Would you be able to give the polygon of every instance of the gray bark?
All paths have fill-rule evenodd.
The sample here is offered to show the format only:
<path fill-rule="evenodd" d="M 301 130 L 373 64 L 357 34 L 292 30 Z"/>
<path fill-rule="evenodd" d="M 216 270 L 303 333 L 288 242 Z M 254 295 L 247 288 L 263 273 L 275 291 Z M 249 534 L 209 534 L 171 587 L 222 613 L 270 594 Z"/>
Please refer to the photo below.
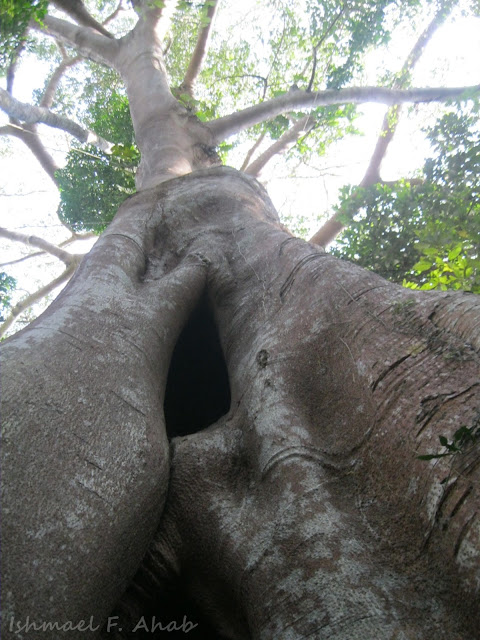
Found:
<path fill-rule="evenodd" d="M 166 180 L 189 173 L 194 170 L 207 164 L 219 164 L 213 148 L 213 139 L 207 127 L 203 125 L 174 98 L 170 90 L 163 58 L 161 32 L 161 23 L 157 23 L 154 15 L 141 15 L 135 28 L 122 39 L 119 52 L 115 61 L 115 66 L 124 81 L 127 90 L 137 143 L 143 157 L 136 176 L 137 189 L 149 188 Z"/>
<path fill-rule="evenodd" d="M 478 298 L 464 294 L 414 293 L 330 256 L 283 231 L 263 189 L 253 179 L 221 167 L 171 180 L 129 199 L 60 298 L 32 325 L 4 346 L 5 409 L 4 464 L 4 609 L 14 619 L 105 621 L 150 546 L 143 565 L 122 602 L 132 622 L 144 614 L 148 598 L 163 600 L 177 581 L 225 638 L 434 638 L 474 640 L 478 624 L 479 537 L 478 442 L 460 456 L 428 464 L 415 455 L 438 450 L 438 434 L 450 438 L 459 425 L 477 425 L 480 384 Z M 179 332 L 204 291 L 214 314 L 228 372 L 231 400 L 229 412 L 207 428 L 167 443 L 162 407 L 169 365 Z M 42 638 L 64 637 L 58 631 Z"/>
<path fill-rule="evenodd" d="M 290 91 L 285 94 L 212 121 L 207 124 L 217 144 L 227 138 L 267 119 L 273 118 L 280 114 L 301 109 L 312 109 L 323 106 L 345 104 L 349 103 L 356 104 L 368 102 L 379 103 L 392 106 L 396 104 L 408 103 L 444 101 L 458 97 L 467 92 L 477 93 L 480 89 L 480 85 L 469 87 L 458 87 L 414 88 L 403 90 L 398 90 L 382 87 L 353 87 L 336 90 L 327 90 L 315 92 L 308 92 L 300 90 Z"/>
<path fill-rule="evenodd" d="M 82 127 L 73 121 L 66 117 L 55 113 L 44 107 L 26 104 L 19 101 L 14 98 L 6 91 L 0 88 L 0 108 L 8 115 L 12 118 L 28 125 L 39 123 L 43 123 L 49 126 L 60 129 L 69 133 L 82 142 L 93 144 L 106 151 L 110 150 L 111 144 L 110 143 L 94 133 Z"/>
<path fill-rule="evenodd" d="M 461 454 L 432 463 L 417 460 L 417 454 L 437 451 L 439 434 L 450 439 L 460 426 L 476 427 L 479 417 L 480 331 L 478 298 L 466 294 L 413 293 L 335 258 L 287 233 L 263 189 L 254 179 L 227 168 L 199 169 L 217 161 L 210 146 L 233 132 L 287 110 L 369 98 L 392 103 L 457 95 L 459 90 L 392 91 L 363 89 L 307 94 L 299 91 L 203 126 L 172 97 L 163 65 L 160 30 L 163 8 L 135 0 L 140 22 L 119 41 L 53 18 L 44 19 L 47 30 L 92 58 L 115 66 L 125 81 L 142 162 L 137 181 L 140 192 L 127 200 L 58 299 L 35 322 L 3 344 L 3 419 L 2 638 L 86 638 L 79 622 L 93 620 L 88 637 L 96 638 L 113 610 L 123 622 L 104 637 L 135 637 L 134 624 L 158 606 L 165 624 L 172 620 L 167 600 L 172 589 L 181 588 L 180 613 L 188 597 L 216 630 L 196 637 L 241 639 L 354 638 L 474 640 L 479 626 L 480 540 L 478 439 Z M 212 357 L 208 340 L 202 355 L 195 348 L 203 341 L 198 319 L 204 312 L 212 314 L 227 372 L 213 375 L 213 396 L 204 393 L 204 379 L 190 389 L 185 381 L 198 362 Z M 73 627 L 45 631 L 21 630 L 27 620 Z M 178 403 L 171 408 L 171 368 L 177 361 L 179 374 L 173 387 Z M 193 331 L 193 338 L 181 352 L 183 329 Z"/>

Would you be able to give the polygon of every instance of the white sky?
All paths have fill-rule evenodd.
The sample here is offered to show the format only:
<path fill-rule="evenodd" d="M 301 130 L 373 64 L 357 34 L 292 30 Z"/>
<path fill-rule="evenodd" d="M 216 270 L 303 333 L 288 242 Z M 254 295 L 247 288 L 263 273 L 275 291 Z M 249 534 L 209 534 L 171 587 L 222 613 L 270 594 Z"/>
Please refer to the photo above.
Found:
<path fill-rule="evenodd" d="M 345 183 L 356 184 L 362 178 L 374 146 L 385 108 L 380 105 L 366 105 L 356 125 L 365 132 L 364 136 L 351 138 L 336 145 L 326 157 L 315 161 L 315 167 L 300 167 L 298 179 L 291 179 L 281 158 L 270 165 L 262 177 L 275 204 L 283 216 L 305 218 L 305 225 L 312 234 L 319 226 L 319 217 L 326 214 L 336 199 L 338 188 Z M 26 233 L 33 233 L 56 243 L 68 237 L 68 233 L 59 223 L 55 213 L 58 202 L 58 192 L 30 153 L 19 140 L 0 138 L 0 225 Z M 466 86 L 480 83 L 480 19 L 460 18 L 440 28 L 430 43 L 415 71 L 413 86 Z M 430 108 L 419 106 L 402 119 L 387 157 L 382 166 L 382 178 L 391 180 L 408 175 L 421 167 L 429 146 L 418 130 L 435 119 Z M 18 281 L 18 298 L 34 291 L 61 273 L 64 267 L 54 257 L 27 261 L 7 269 Z M 414 37 L 407 28 L 397 35 L 380 60 L 378 54 L 370 57 L 366 66 L 365 84 L 371 84 L 368 77 L 375 75 L 381 62 L 392 68 L 400 68 L 406 51 L 413 45 Z M 16 78 L 15 96 L 22 101 L 30 101 L 32 89 L 43 84 L 43 65 L 36 63 L 24 68 Z M 41 125 L 45 145 L 61 165 L 68 146 L 68 138 L 62 133 Z M 22 245 L 0 241 L 0 264 L 20 257 L 29 251 Z M 82 243 L 84 248 L 75 249 L 82 253 L 90 243 Z M 0 111 L 0 125 L 7 121 Z"/>

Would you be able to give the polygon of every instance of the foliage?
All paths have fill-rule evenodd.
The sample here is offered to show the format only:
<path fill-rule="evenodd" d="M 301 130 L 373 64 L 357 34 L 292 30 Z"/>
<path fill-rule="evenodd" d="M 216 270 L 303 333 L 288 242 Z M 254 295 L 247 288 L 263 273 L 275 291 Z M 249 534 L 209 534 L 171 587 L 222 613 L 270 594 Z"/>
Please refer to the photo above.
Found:
<path fill-rule="evenodd" d="M 121 203 L 135 191 L 135 183 L 134 170 L 139 161 L 139 154 L 134 144 L 130 146 L 119 144 L 114 146 L 111 154 L 100 151 L 94 147 L 74 148 L 68 153 L 66 166 L 56 173 L 61 199 L 58 216 L 77 232 L 90 230 L 100 234 L 112 219 Z"/>
<path fill-rule="evenodd" d="M 400 181 L 394 185 L 378 184 L 370 188 L 344 187 L 341 191 L 340 202 L 336 210 L 340 215 L 340 222 L 348 225 L 330 252 L 339 257 L 351 260 L 395 282 L 401 282 L 420 256 L 416 243 L 417 238 L 416 234 L 421 214 L 416 204 L 414 192 L 408 182 Z"/>
<path fill-rule="evenodd" d="M 101 233 L 112 219 L 118 207 L 124 199 L 135 191 L 135 171 L 140 159 L 140 154 L 134 142 L 134 133 L 129 110 L 128 98 L 103 82 L 94 88 L 87 85 L 86 92 L 89 98 L 86 120 L 91 128 L 98 134 L 115 143 L 110 153 L 102 152 L 95 148 L 87 146 L 74 148 L 68 155 L 66 166 L 57 173 L 60 192 L 59 216 L 76 231 L 92 230 L 96 233 Z"/>
<path fill-rule="evenodd" d="M 90 104 L 86 116 L 86 120 L 89 127 L 93 129 L 96 133 L 104 138 L 117 144 L 129 145 L 133 145 L 135 141 L 133 126 L 131 119 L 127 97 L 115 91 L 111 91 L 107 96 L 103 91 L 100 95 L 96 95 Z"/>
<path fill-rule="evenodd" d="M 9 65 L 14 61 L 25 41 L 26 37 L 25 33 L 28 25 L 31 20 L 41 21 L 47 10 L 48 4 L 48 0 L 0 0 L 0 68 L 4 73 Z"/>
<path fill-rule="evenodd" d="M 426 160 L 421 183 L 403 181 L 393 184 L 378 184 L 367 189 L 349 188 L 343 190 L 338 210 L 344 223 L 350 223 L 331 252 L 338 256 L 352 260 L 394 281 L 415 289 L 461 289 L 480 294 L 480 129 L 478 125 L 478 104 L 473 103 L 464 111 L 452 109 L 443 115 L 428 133 L 433 152 L 432 157 Z"/>
<path fill-rule="evenodd" d="M 11 296 L 16 286 L 16 279 L 4 272 L 0 272 L 0 321 L 3 321 L 5 319 L 4 315 L 11 307 Z"/>
<path fill-rule="evenodd" d="M 361 56 L 371 44 L 379 45 L 386 43 L 389 39 L 390 35 L 384 19 L 386 9 L 393 4 L 388 0 L 379 1 L 373 0 L 357 0 L 347 3 L 339 3 L 335 0 L 324 0 L 320 2 L 313 1 L 307 2 L 311 15 L 310 29 L 313 37 L 319 43 L 324 44 L 324 51 L 330 58 L 330 63 L 325 75 L 327 88 L 338 89 L 350 82 L 361 64 Z M 401 3 L 406 8 L 416 2 Z"/>
<path fill-rule="evenodd" d="M 242 15 L 241 25 L 234 20 L 230 27 L 215 30 L 206 60 L 196 86 L 196 101 L 192 108 L 202 122 L 286 93 L 294 87 L 312 90 L 342 87 L 350 81 L 359 79 L 363 68 L 364 57 L 370 47 L 388 42 L 391 31 L 406 14 L 412 20 L 420 6 L 418 0 L 399 3 L 390 1 L 358 0 L 347 3 L 339 3 L 335 0 L 270 0 L 262 5 L 262 20 L 258 20 L 258 12 L 251 12 L 252 17 Z M 172 30 L 167 46 L 166 63 L 173 87 L 180 87 L 194 46 L 199 22 L 205 9 L 202 2 L 181 2 L 174 17 Z M 355 106 L 318 108 L 311 113 L 316 122 L 316 128 L 292 150 L 289 157 L 297 163 L 302 153 L 304 162 L 317 154 L 323 155 L 334 141 L 348 134 L 357 133 L 352 124 L 356 114 Z M 282 115 L 251 129 L 246 136 L 252 141 L 262 134 L 266 134 L 265 143 L 276 140 L 290 128 L 292 121 L 302 117 L 304 113 L 292 113 L 289 117 Z"/>
<path fill-rule="evenodd" d="M 448 438 L 443 435 L 439 436 L 439 441 L 444 450 L 433 454 L 425 454 L 417 456 L 418 459 L 428 461 L 445 457 L 452 456 L 463 453 L 468 446 L 480 441 L 480 425 L 477 420 L 476 424 L 470 427 L 463 425 L 453 434 L 453 439 L 449 442 Z M 447 481 L 448 477 L 441 482 L 443 483 Z"/>

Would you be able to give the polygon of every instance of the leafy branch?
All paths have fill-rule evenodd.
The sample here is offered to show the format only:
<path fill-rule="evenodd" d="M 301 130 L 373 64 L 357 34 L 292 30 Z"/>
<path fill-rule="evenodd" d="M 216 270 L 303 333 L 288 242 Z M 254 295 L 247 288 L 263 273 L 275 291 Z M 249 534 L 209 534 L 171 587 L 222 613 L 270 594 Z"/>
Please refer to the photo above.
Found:
<path fill-rule="evenodd" d="M 477 423 L 471 427 L 464 425 L 457 430 L 453 435 L 453 438 L 450 442 L 447 437 L 442 435 L 438 437 L 441 444 L 445 450 L 432 454 L 423 454 L 416 457 L 420 460 L 428 461 L 432 460 L 463 453 L 466 447 L 480 440 L 480 424 Z"/>

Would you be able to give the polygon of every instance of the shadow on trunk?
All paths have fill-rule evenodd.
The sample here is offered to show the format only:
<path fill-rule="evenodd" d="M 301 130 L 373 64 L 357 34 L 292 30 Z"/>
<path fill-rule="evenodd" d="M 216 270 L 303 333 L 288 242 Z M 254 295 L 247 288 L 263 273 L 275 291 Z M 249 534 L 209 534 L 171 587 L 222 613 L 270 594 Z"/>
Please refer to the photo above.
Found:
<path fill-rule="evenodd" d="M 230 410 L 230 388 L 227 369 L 214 319 L 206 294 L 204 294 L 180 335 L 174 350 L 170 365 L 166 387 L 164 406 L 167 434 L 169 438 L 188 435 L 202 430 L 215 422 Z"/>

